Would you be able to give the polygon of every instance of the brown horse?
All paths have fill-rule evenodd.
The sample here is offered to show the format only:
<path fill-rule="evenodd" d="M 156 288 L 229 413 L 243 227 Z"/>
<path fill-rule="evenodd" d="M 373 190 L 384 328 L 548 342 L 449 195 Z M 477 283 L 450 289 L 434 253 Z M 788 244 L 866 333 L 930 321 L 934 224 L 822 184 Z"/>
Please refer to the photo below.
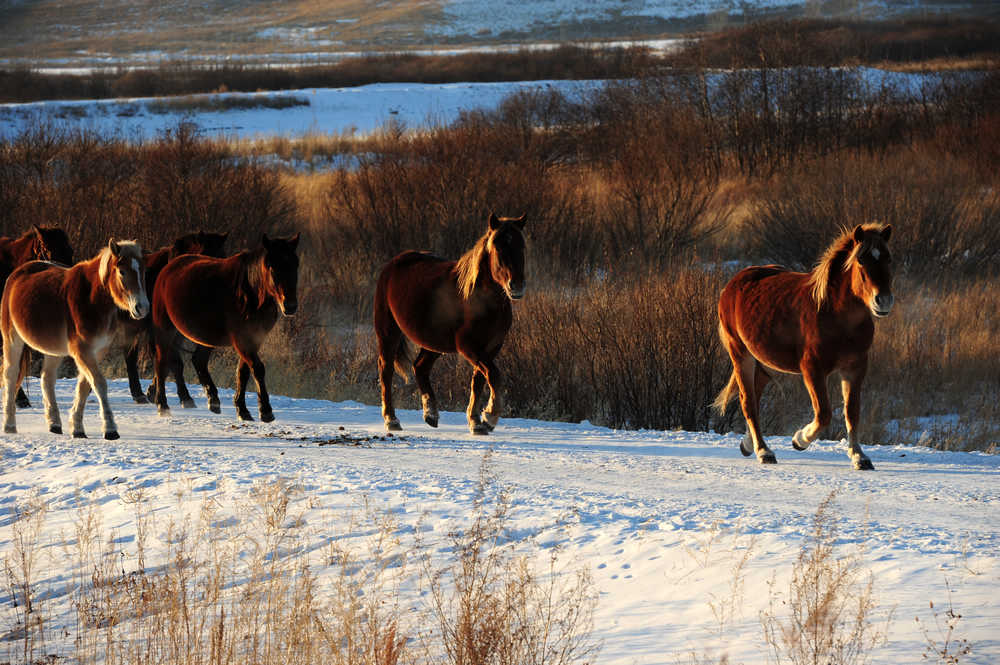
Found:
<path fill-rule="evenodd" d="M 271 422 L 274 418 L 265 384 L 265 369 L 258 352 L 267 334 L 274 326 L 280 314 L 292 316 L 297 308 L 297 287 L 299 260 L 296 253 L 299 237 L 269 239 L 265 233 L 259 248 L 222 259 L 189 254 L 172 259 L 159 274 L 153 293 L 153 320 L 156 349 L 156 399 L 160 415 L 169 414 L 164 388 L 166 368 L 177 353 L 177 344 L 182 336 L 200 346 L 193 358 L 198 375 L 207 392 L 211 411 L 221 412 L 217 389 L 208 371 L 209 348 L 232 346 L 240 357 L 237 373 L 237 390 L 234 401 L 241 420 L 254 420 L 245 405 L 245 389 L 251 370 L 257 384 L 259 412 L 262 421 Z"/>
<path fill-rule="evenodd" d="M 760 463 L 776 463 L 774 453 L 765 445 L 758 422 L 758 405 L 763 390 L 771 378 L 770 371 L 800 373 L 811 398 L 815 419 L 793 435 L 793 448 L 803 451 L 832 420 L 826 378 L 835 370 L 840 372 L 851 461 L 857 470 L 874 469 L 857 440 L 861 386 L 868 367 L 868 354 L 874 334 L 873 316 L 880 318 L 889 315 L 892 305 L 892 260 L 887 244 L 893 228 L 872 223 L 846 231 L 832 243 L 811 273 L 793 272 L 779 266 L 755 266 L 738 272 L 722 291 L 719 301 L 720 335 L 734 366 L 732 376 L 714 404 L 723 412 L 738 388 L 748 431 L 740 447 L 743 454 L 749 457 L 751 440 Z"/>
<path fill-rule="evenodd" d="M 174 243 L 144 255 L 145 281 L 148 296 L 151 302 L 153 292 L 158 275 L 171 259 L 184 254 L 198 254 L 219 258 L 224 257 L 224 247 L 229 233 L 222 234 L 200 231 L 182 236 L 176 239 Z M 123 336 L 128 343 L 125 359 L 130 391 L 134 401 L 142 405 L 154 400 L 153 384 L 150 385 L 150 397 L 144 394 L 141 387 L 138 369 L 138 357 L 143 343 L 152 344 L 152 322 L 150 317 L 137 321 L 120 312 L 119 317 Z M 195 404 L 189 393 L 183 380 L 183 368 L 179 353 L 176 357 L 177 362 L 171 368 L 176 380 L 179 400 L 185 408 L 193 408 Z"/>
<path fill-rule="evenodd" d="M 65 231 L 56 227 L 41 227 L 34 225 L 17 239 L 6 237 L 0 237 L 0 291 L 13 270 L 24 263 L 34 260 L 49 261 L 69 266 L 73 264 L 73 251 Z M 30 407 L 30 402 L 22 388 L 19 388 L 16 403 L 18 407 Z"/>
<path fill-rule="evenodd" d="M 498 423 L 500 408 L 500 376 L 494 361 L 512 324 L 511 301 L 522 298 L 525 285 L 525 240 L 523 234 L 526 215 L 516 218 L 499 218 L 491 213 L 487 231 L 458 261 L 451 261 L 422 252 L 408 251 L 397 256 L 383 268 L 378 281 L 374 304 L 374 326 L 378 341 L 382 412 L 387 430 L 402 429 L 393 409 L 391 387 L 393 368 L 408 379 L 409 369 L 401 360 L 410 360 L 422 400 L 425 422 L 434 428 L 438 423 L 438 404 L 428 377 L 434 362 L 444 353 L 460 353 L 474 368 L 467 416 L 470 429 L 474 434 L 488 434 Z M 477 408 L 484 382 L 490 386 L 490 398 L 480 418 Z M 410 343 L 420 348 L 415 358 L 410 357 Z"/>
<path fill-rule="evenodd" d="M 48 262 L 32 261 L 17 268 L 8 278 L 0 305 L 0 329 L 4 335 L 5 432 L 16 432 L 14 397 L 23 377 L 25 363 L 18 361 L 26 345 L 45 353 L 42 370 L 43 397 L 50 432 L 61 433 L 61 423 L 54 392 L 55 373 L 62 357 L 72 355 L 79 372 L 75 399 L 71 414 L 74 437 L 84 437 L 83 412 L 91 387 L 97 393 L 104 421 L 105 439 L 120 438 L 107 398 L 107 385 L 97 365 L 97 357 L 110 341 L 116 322 L 116 309 L 127 310 L 134 319 L 141 319 L 149 312 L 149 302 L 145 291 L 141 247 L 135 242 L 110 240 L 108 246 L 92 259 L 67 267 Z"/>

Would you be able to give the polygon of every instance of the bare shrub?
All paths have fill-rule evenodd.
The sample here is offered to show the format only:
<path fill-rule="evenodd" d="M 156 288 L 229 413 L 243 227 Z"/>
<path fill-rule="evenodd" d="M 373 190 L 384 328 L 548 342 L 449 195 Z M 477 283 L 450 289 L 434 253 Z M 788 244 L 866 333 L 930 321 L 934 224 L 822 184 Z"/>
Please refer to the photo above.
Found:
<path fill-rule="evenodd" d="M 926 648 L 922 655 L 925 660 L 946 665 L 958 665 L 964 656 L 972 655 L 972 645 L 968 640 L 956 635 L 963 616 L 955 611 L 952 601 L 952 590 L 945 582 L 948 594 L 948 608 L 942 612 L 935 608 L 933 601 L 928 602 L 933 616 L 933 635 L 930 627 L 917 616 L 915 619 L 921 630 L 926 642 Z"/>
<path fill-rule="evenodd" d="M 422 564 L 424 581 L 429 592 L 429 613 L 438 630 L 423 634 L 428 662 L 443 662 L 458 665 L 566 665 L 583 661 L 597 654 L 599 647 L 590 636 L 597 597 L 588 571 L 582 568 L 566 580 L 558 565 L 558 550 L 552 550 L 547 573 L 536 574 L 528 558 L 516 555 L 505 532 L 511 499 L 490 475 L 488 454 L 482 464 L 474 501 L 471 525 L 450 535 L 455 559 L 441 565 L 425 553 Z"/>
<path fill-rule="evenodd" d="M 12 540 L 10 548 L 3 556 L 4 584 L 9 594 L 9 604 L 5 602 L 12 614 L 12 628 L 0 635 L 0 640 L 21 643 L 21 662 L 32 663 L 45 645 L 45 614 L 36 594 L 38 581 L 37 576 L 42 532 L 48 507 L 46 502 L 39 495 L 12 506 L 10 513 Z"/>
<path fill-rule="evenodd" d="M 785 659 L 796 665 L 845 665 L 870 662 L 875 648 L 884 643 L 890 617 L 886 618 L 884 626 L 877 622 L 876 613 L 878 608 L 874 593 L 874 576 L 863 570 L 864 561 L 860 550 L 841 556 L 836 549 L 837 537 L 836 492 L 832 492 L 817 508 L 812 531 L 805 539 L 793 570 L 787 593 L 781 601 L 781 610 L 776 603 L 781 596 L 772 586 L 769 608 L 760 612 L 765 639 L 778 664 Z"/>

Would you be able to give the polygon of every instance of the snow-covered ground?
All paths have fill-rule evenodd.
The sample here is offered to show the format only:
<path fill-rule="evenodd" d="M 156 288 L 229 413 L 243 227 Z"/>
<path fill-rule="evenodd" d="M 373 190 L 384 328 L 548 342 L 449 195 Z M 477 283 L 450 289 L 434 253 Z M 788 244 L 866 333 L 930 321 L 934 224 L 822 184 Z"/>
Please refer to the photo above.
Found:
<path fill-rule="evenodd" d="M 364 497 L 375 510 L 391 511 L 403 535 L 419 530 L 431 542 L 467 520 L 484 454 L 492 450 L 491 467 L 514 499 L 508 526 L 516 537 L 532 537 L 541 558 L 558 544 L 562 560 L 591 569 L 599 594 L 594 632 L 605 646 L 595 662 L 614 665 L 690 663 L 690 655 L 728 655 L 731 663 L 769 663 L 758 614 L 768 606 L 769 589 L 786 590 L 792 567 L 819 503 L 834 489 L 840 514 L 838 548 L 846 554 L 862 547 L 864 564 L 873 574 L 881 614 L 892 610 L 888 644 L 876 653 L 876 663 L 920 663 L 926 642 L 915 617 L 934 623 L 929 601 L 940 610 L 951 600 L 962 617 L 956 635 L 972 642 L 972 652 L 960 661 L 985 665 L 1000 662 L 1000 456 L 936 451 L 912 446 L 866 448 L 877 470 L 870 473 L 852 471 L 842 442 L 820 441 L 804 452 L 794 452 L 787 437 L 772 437 L 779 464 L 767 468 L 739 455 L 737 436 L 675 431 L 614 431 L 590 425 L 504 419 L 489 438 L 469 435 L 462 414 L 443 413 L 439 430 L 424 425 L 418 412 L 399 411 L 404 430 L 398 438 L 384 438 L 377 406 L 273 397 L 276 423 L 237 423 L 229 392 L 223 395 L 223 415 L 174 407 L 170 419 L 158 418 L 151 407 L 132 405 L 124 380 L 111 381 L 111 398 L 122 440 L 101 440 L 98 410 L 90 404 L 85 420 L 89 441 L 48 434 L 40 407 L 18 412 L 18 432 L 0 438 L 0 553 L 13 553 L 13 508 L 33 497 L 47 502 L 44 542 L 35 576 L 51 636 L 47 652 L 68 654 L 75 631 L 71 602 L 74 571 L 67 569 L 62 553 L 71 543 L 81 497 L 97 505 L 127 568 L 135 564 L 135 519 L 126 499 L 129 488 L 143 487 L 152 499 L 154 525 L 149 547 L 162 549 L 167 519 L 208 500 L 223 506 L 246 496 L 256 484 L 283 479 L 303 488 L 297 501 L 317 542 L 340 529 L 348 540 L 369 533 L 369 527 L 347 524 Z M 2 635 L 14 613 L 8 585 L 0 588 Z M 73 381 L 61 380 L 57 390 L 64 413 L 71 402 Z M 734 584 L 734 571 L 747 553 L 742 584 Z M 733 616 L 720 623 L 718 608 L 727 602 Z M 319 445 L 345 438 L 364 445 Z M 336 575 L 332 566 L 320 569 L 320 581 Z"/>

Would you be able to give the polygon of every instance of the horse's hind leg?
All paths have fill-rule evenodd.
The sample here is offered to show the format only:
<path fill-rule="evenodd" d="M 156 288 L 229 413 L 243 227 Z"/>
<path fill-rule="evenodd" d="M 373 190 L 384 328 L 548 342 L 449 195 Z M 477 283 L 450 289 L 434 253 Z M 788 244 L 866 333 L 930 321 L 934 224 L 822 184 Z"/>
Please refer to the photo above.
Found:
<path fill-rule="evenodd" d="M 138 369 L 138 358 L 140 350 L 140 346 L 143 335 L 142 332 L 133 338 L 132 342 L 125 355 L 125 360 L 130 393 L 135 403 L 140 404 L 145 404 L 150 401 L 144 393 L 141 386 Z"/>
<path fill-rule="evenodd" d="M 203 387 L 209 402 L 209 408 L 212 413 L 221 413 L 221 405 L 217 388 L 212 378 L 208 368 L 209 360 L 212 352 L 212 348 L 198 345 L 195 349 L 192 355 L 191 361 L 196 371 L 199 381 Z"/>
<path fill-rule="evenodd" d="M 24 342 L 12 327 L 10 331 L 3 336 L 4 406 L 4 433 L 17 433 L 15 412 L 16 394 L 20 386 L 21 354 L 24 349 Z"/>
<path fill-rule="evenodd" d="M 58 370 L 63 357 L 44 355 L 41 376 L 43 402 L 50 433 L 62 434 L 61 419 L 55 397 L 55 384 Z"/>
<path fill-rule="evenodd" d="M 758 361 L 747 351 L 741 355 L 729 350 L 736 370 L 736 377 L 740 393 L 740 404 L 746 420 L 748 433 L 753 444 L 753 449 L 758 459 L 761 464 L 776 464 L 776 458 L 773 452 L 766 446 L 759 424 L 759 399 L 760 395 L 757 389 L 758 373 Z M 741 450 L 746 454 L 745 446 L 741 443 Z"/>
<path fill-rule="evenodd" d="M 874 470 L 874 466 L 868 456 L 864 454 L 857 440 L 857 428 L 859 423 L 861 386 L 867 370 L 867 359 L 849 370 L 842 370 L 841 386 L 844 399 L 844 409 L 849 445 L 848 456 L 852 459 L 854 470 Z"/>
<path fill-rule="evenodd" d="M 425 349 L 421 349 L 414 363 L 414 375 L 421 395 L 424 419 L 429 426 L 437 428 L 439 421 L 438 404 L 430 382 L 430 371 L 435 361 L 440 357 L 440 353 L 429 351 Z"/>
<path fill-rule="evenodd" d="M 395 369 L 396 357 L 403 342 L 402 332 L 389 313 L 376 306 L 375 328 L 378 345 L 378 367 L 380 383 L 382 413 L 386 429 L 390 431 L 398 431 L 402 429 L 394 410 L 392 395 L 392 382 Z"/>
<path fill-rule="evenodd" d="M 30 349 L 26 347 L 22 351 L 21 357 L 22 369 L 21 373 L 22 381 L 17 390 L 16 403 L 17 408 L 31 408 L 31 403 L 24 389 L 23 377 L 27 377 L 32 359 L 32 353 Z"/>
<path fill-rule="evenodd" d="M 175 383 L 178 399 L 183 408 L 195 408 L 195 403 L 189 392 L 184 379 L 184 374 L 183 359 L 179 350 L 176 350 L 171 357 L 171 372 L 175 379 Z"/>
<path fill-rule="evenodd" d="M 812 359 L 805 359 L 801 366 L 803 381 L 810 396 L 814 413 L 814 419 L 794 434 L 791 445 L 797 450 L 804 450 L 817 438 L 820 431 L 829 425 L 832 415 L 826 383 L 827 374 Z"/>

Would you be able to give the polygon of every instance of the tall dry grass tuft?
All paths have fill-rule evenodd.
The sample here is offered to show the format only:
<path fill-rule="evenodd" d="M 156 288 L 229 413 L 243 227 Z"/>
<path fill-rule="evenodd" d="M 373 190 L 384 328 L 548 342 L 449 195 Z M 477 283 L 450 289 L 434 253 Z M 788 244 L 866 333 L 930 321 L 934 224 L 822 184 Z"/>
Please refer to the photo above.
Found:
<path fill-rule="evenodd" d="M 786 660 L 796 665 L 851 665 L 871 662 L 874 649 L 885 642 L 891 613 L 882 621 L 877 617 L 878 607 L 874 592 L 874 576 L 863 569 L 865 564 L 861 550 L 841 555 L 837 548 L 836 492 L 832 492 L 819 506 L 813 521 L 813 530 L 804 540 L 785 595 L 772 588 L 769 607 L 760 613 L 766 641 L 777 663 Z"/>
<path fill-rule="evenodd" d="M 558 549 L 550 553 L 548 570 L 538 573 L 527 556 L 517 555 L 506 531 L 511 499 L 489 471 L 489 458 L 487 454 L 481 467 L 470 523 L 467 528 L 451 533 L 453 559 L 442 564 L 427 551 L 422 558 L 423 579 L 428 591 L 428 613 L 435 627 L 421 634 L 428 662 L 462 665 L 565 665 L 588 660 L 598 654 L 599 646 L 591 637 L 597 597 L 588 570 L 582 569 L 566 578 L 558 563 Z"/>
<path fill-rule="evenodd" d="M 37 593 L 39 556 L 42 545 L 41 538 L 48 509 L 47 502 L 39 495 L 11 506 L 9 517 L 12 536 L 10 548 L 3 556 L 3 582 L 9 596 L 5 603 L 11 614 L 11 628 L 0 635 L 0 641 L 20 645 L 20 660 L 26 663 L 34 662 L 36 656 L 44 655 L 46 620 L 44 609 Z"/>

